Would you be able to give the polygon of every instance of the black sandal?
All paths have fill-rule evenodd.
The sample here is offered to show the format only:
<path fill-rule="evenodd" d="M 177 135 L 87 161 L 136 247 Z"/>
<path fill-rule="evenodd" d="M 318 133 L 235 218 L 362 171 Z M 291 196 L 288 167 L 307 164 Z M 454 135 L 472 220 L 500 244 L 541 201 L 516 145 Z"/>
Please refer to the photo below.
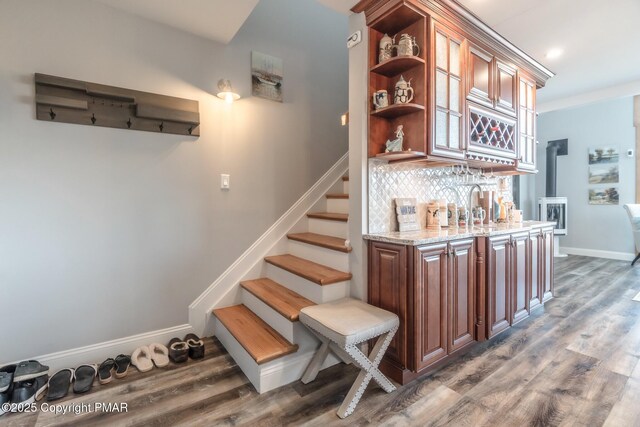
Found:
<path fill-rule="evenodd" d="M 128 373 L 128 369 L 131 363 L 131 358 L 129 355 L 119 354 L 115 359 L 115 366 L 116 368 L 115 373 L 115 377 L 119 379 L 126 377 Z"/>
<path fill-rule="evenodd" d="M 190 333 L 185 336 L 184 341 L 188 344 L 189 348 L 189 356 L 193 359 L 200 359 L 204 358 L 204 343 L 196 334 Z"/>
<path fill-rule="evenodd" d="M 66 396 L 74 377 L 74 369 L 70 368 L 66 368 L 56 372 L 49 380 L 48 385 L 47 401 L 52 401 L 60 399 Z"/>
<path fill-rule="evenodd" d="M 74 393 L 79 394 L 88 392 L 92 388 L 94 380 L 96 376 L 97 372 L 97 368 L 95 364 L 90 365 L 86 364 L 78 367 L 75 371 L 75 382 L 73 388 Z"/>
<path fill-rule="evenodd" d="M 98 377 L 100 384 L 104 385 L 110 383 L 113 379 L 113 371 L 115 367 L 115 360 L 112 358 L 108 358 L 99 365 L 98 370 Z"/>

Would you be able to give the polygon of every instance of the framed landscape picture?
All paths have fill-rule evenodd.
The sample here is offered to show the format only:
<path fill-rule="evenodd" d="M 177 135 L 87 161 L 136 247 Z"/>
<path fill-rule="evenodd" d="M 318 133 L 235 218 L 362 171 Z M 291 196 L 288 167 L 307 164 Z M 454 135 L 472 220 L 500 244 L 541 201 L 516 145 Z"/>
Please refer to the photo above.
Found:
<path fill-rule="evenodd" d="M 602 184 L 619 183 L 619 166 L 616 162 L 616 164 L 612 164 L 596 165 L 589 166 L 589 184 Z"/>
<path fill-rule="evenodd" d="M 619 151 L 617 147 L 607 146 L 601 146 L 603 147 L 589 148 L 589 152 L 588 157 L 590 165 L 599 164 L 618 163 L 619 159 Z"/>
<path fill-rule="evenodd" d="M 252 92 L 253 96 L 260 97 L 278 102 L 283 102 L 282 88 L 283 80 L 283 63 L 282 59 L 258 52 L 252 50 L 251 55 Z"/>
<path fill-rule="evenodd" d="M 619 205 L 619 195 L 617 187 L 611 187 L 609 188 L 603 188 L 589 189 L 589 204 L 594 205 Z"/>

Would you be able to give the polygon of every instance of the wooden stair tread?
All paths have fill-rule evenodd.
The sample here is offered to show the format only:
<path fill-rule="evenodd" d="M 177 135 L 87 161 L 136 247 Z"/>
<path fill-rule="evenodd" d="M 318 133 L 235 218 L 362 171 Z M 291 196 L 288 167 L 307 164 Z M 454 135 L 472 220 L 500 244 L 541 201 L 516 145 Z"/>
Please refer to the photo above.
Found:
<path fill-rule="evenodd" d="M 297 351 L 298 345 L 290 343 L 276 331 L 245 306 L 242 304 L 214 310 L 214 314 L 258 364 L 262 364 L 273 360 L 280 357 Z"/>
<path fill-rule="evenodd" d="M 349 176 L 343 176 L 342 179 L 344 181 L 349 181 Z"/>
<path fill-rule="evenodd" d="M 328 193 L 330 194 L 326 194 L 326 198 L 329 199 L 347 199 L 349 198 L 349 194 L 343 193 Z"/>
<path fill-rule="evenodd" d="M 320 264 L 288 254 L 271 256 L 265 258 L 266 262 L 318 284 L 322 286 L 345 281 L 350 280 L 352 276 L 351 273 L 343 272 L 324 265 Z"/>
<path fill-rule="evenodd" d="M 300 310 L 305 307 L 316 304 L 295 292 L 283 286 L 268 278 L 259 278 L 261 279 L 250 280 L 241 282 L 240 285 L 284 317 L 291 321 L 298 321 Z"/>
<path fill-rule="evenodd" d="M 348 214 L 342 213 L 320 212 L 315 213 L 308 213 L 306 217 L 317 219 L 321 219 L 335 221 L 348 222 Z"/>
<path fill-rule="evenodd" d="M 333 250 L 347 253 L 351 251 L 351 247 L 347 247 L 345 244 L 345 239 L 331 236 L 313 233 L 306 232 L 304 233 L 293 233 L 287 235 L 288 239 L 294 240 L 313 245 L 322 247 Z"/>

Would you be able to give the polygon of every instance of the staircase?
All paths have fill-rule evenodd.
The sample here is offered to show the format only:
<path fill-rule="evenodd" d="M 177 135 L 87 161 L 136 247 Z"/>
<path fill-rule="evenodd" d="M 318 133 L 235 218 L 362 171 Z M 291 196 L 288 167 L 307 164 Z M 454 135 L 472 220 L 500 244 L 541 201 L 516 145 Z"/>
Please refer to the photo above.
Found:
<path fill-rule="evenodd" d="M 265 392 L 300 379 L 320 342 L 298 321 L 300 310 L 305 307 L 349 296 L 351 275 L 349 271 L 348 216 L 348 177 L 346 176 L 334 184 L 323 200 L 287 235 L 285 241 L 273 248 L 277 253 L 264 257 L 261 277 L 244 280 L 239 283 L 241 304 L 214 309 L 216 335 L 259 393 Z M 338 363 L 338 359 L 329 356 L 324 367 Z"/>

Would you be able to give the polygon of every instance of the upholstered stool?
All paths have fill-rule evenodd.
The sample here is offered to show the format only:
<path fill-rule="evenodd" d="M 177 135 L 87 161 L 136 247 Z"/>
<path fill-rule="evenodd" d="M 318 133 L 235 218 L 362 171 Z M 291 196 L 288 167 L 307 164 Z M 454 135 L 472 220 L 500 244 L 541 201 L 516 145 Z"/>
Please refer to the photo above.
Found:
<path fill-rule="evenodd" d="M 303 375 L 302 380 L 305 384 L 315 379 L 330 349 L 341 359 L 346 362 L 352 362 L 361 369 L 358 376 L 337 412 L 339 418 L 344 418 L 352 413 L 371 379 L 373 379 L 388 393 L 394 391 L 396 387 L 379 371 L 378 366 L 399 326 L 399 320 L 396 315 L 358 300 L 349 298 L 345 298 L 337 301 L 306 307 L 301 310 L 299 320 L 305 325 L 320 339 L 322 343 Z M 356 346 L 375 337 L 379 337 L 368 357 Z"/>

